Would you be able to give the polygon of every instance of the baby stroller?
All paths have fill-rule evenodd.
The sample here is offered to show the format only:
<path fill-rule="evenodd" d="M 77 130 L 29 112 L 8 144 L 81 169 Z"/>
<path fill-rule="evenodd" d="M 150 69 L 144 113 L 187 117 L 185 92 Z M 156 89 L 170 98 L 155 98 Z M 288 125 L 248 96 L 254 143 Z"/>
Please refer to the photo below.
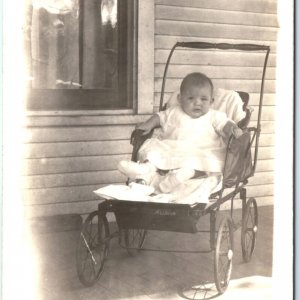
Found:
<path fill-rule="evenodd" d="M 248 127 L 252 110 L 248 108 L 249 94 L 244 92 L 238 91 L 243 103 L 243 107 L 246 113 L 245 118 L 238 123 L 239 127 L 243 129 L 244 133 L 240 138 L 236 139 L 231 136 L 228 143 L 223 173 L 222 187 L 211 195 L 209 204 L 201 203 L 192 206 L 184 203 L 165 203 L 141 201 L 133 201 L 108 197 L 102 197 L 97 209 L 89 214 L 82 227 L 79 238 L 76 259 L 78 276 L 83 285 L 90 286 L 94 284 L 102 274 L 105 260 L 108 255 L 110 240 L 114 237 L 119 237 L 119 245 L 127 249 L 130 255 L 140 250 L 163 251 L 194 253 L 205 253 L 212 252 L 214 257 L 214 278 L 216 287 L 219 293 L 224 293 L 229 283 L 232 269 L 233 247 L 233 234 L 235 229 L 241 225 L 241 243 L 244 262 L 250 261 L 255 247 L 256 237 L 258 226 L 258 210 L 256 200 L 252 198 L 247 199 L 247 193 L 246 186 L 248 182 L 248 178 L 254 175 L 257 161 L 260 130 L 260 123 L 262 110 L 265 74 L 270 48 L 265 46 L 250 44 L 233 44 L 221 43 L 217 44 L 202 42 L 177 42 L 171 50 L 166 64 L 163 78 L 159 110 L 164 109 L 163 102 L 168 68 L 175 48 L 212 49 L 250 51 L 266 51 L 265 55 L 260 92 L 258 117 L 256 127 Z M 187 233 L 208 232 L 210 241 L 210 249 L 192 249 L 185 251 L 178 249 L 149 249 L 143 248 L 146 235 L 148 230 L 155 230 Z M 146 139 L 150 137 L 152 133 L 146 136 L 142 135 L 141 131 L 136 130 L 132 133 L 131 141 L 133 145 L 132 160 L 137 161 L 137 154 L 140 147 Z M 228 215 L 223 217 L 217 230 L 216 217 L 222 204 L 230 200 L 230 211 Z M 238 200 L 242 201 L 242 221 L 235 224 L 232 219 L 234 204 Z M 118 231 L 111 233 L 106 215 L 109 211 L 114 213 L 118 227 Z M 204 215 L 209 215 L 209 230 L 199 230 L 197 223 Z"/>

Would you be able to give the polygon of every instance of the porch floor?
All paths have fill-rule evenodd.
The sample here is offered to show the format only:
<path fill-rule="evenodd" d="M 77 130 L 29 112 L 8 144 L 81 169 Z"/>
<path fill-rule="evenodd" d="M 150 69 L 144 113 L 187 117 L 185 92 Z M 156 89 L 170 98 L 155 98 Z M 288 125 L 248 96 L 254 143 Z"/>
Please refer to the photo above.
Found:
<path fill-rule="evenodd" d="M 36 234 L 35 238 L 36 260 L 39 267 L 38 299 L 68 299 L 72 300 L 83 299 L 200 299 L 210 299 L 214 298 L 223 299 L 271 299 L 272 253 L 273 229 L 273 206 L 259 207 L 259 226 L 256 247 L 252 259 L 249 263 L 243 263 L 240 242 L 240 229 L 236 230 L 234 234 L 235 244 L 233 269 L 229 286 L 226 292 L 222 295 L 218 295 L 214 285 L 213 264 L 213 254 L 189 254 L 142 251 L 133 257 L 129 256 L 126 250 L 118 246 L 118 238 L 111 240 L 109 255 L 104 267 L 104 271 L 98 282 L 93 286 L 87 288 L 81 285 L 76 273 L 75 251 L 79 233 L 75 231 Z M 200 244 L 204 247 L 209 248 L 209 233 L 190 234 L 150 231 L 147 235 L 144 247 L 174 248 L 183 247 L 192 248 Z M 204 216 L 200 221 L 206 229 L 209 224 L 209 217 Z M 234 213 L 234 219 L 241 220 L 241 211 L 237 209 Z M 111 228 L 116 225 L 110 224 Z M 220 215 L 227 212 L 220 212 Z"/>

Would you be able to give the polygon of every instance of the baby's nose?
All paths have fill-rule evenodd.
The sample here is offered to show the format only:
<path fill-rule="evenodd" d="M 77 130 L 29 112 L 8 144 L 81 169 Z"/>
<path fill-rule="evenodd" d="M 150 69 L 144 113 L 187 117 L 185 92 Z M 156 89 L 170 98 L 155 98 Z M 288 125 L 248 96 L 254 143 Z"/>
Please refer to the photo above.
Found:
<path fill-rule="evenodd" d="M 201 105 L 202 103 L 201 98 L 195 98 L 195 103 L 194 101 L 195 105 Z"/>

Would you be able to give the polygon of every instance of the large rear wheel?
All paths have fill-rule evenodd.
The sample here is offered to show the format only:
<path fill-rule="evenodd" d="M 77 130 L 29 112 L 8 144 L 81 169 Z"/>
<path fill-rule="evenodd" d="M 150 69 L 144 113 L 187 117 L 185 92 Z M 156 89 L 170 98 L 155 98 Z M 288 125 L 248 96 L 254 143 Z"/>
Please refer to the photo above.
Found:
<path fill-rule="evenodd" d="M 79 239 L 77 247 L 76 258 L 77 273 L 80 281 L 83 285 L 87 286 L 91 286 L 97 281 L 101 274 L 103 270 L 104 264 L 105 259 L 108 253 L 109 245 L 109 229 L 107 220 L 105 216 L 100 217 L 98 211 L 94 211 L 88 216 L 83 225 L 81 230 Z"/>

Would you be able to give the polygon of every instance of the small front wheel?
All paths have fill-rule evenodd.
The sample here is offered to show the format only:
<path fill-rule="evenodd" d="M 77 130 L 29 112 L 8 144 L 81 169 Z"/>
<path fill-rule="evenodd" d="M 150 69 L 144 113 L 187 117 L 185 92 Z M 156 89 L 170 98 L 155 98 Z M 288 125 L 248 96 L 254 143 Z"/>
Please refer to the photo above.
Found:
<path fill-rule="evenodd" d="M 88 216 L 82 227 L 77 247 L 76 258 L 77 273 L 80 280 L 82 284 L 86 286 L 90 286 L 94 284 L 98 279 L 103 271 L 104 263 L 106 257 L 108 253 L 109 243 L 109 229 L 107 220 L 105 216 L 100 217 L 98 211 L 95 211 L 88 215 Z"/>
<path fill-rule="evenodd" d="M 224 217 L 221 222 L 218 230 L 217 239 L 214 256 L 214 275 L 216 287 L 219 293 L 224 293 L 229 283 L 231 274 L 233 259 L 233 248 L 234 244 L 233 235 L 233 227 L 231 218 L 227 217 Z"/>
<path fill-rule="evenodd" d="M 251 198 L 247 201 L 246 206 L 243 215 L 242 223 L 241 236 L 241 242 L 243 259 L 245 262 L 249 262 L 251 260 L 252 256 L 255 246 L 256 242 L 256 238 L 258 227 L 258 212 L 256 200 L 253 198 Z"/>

